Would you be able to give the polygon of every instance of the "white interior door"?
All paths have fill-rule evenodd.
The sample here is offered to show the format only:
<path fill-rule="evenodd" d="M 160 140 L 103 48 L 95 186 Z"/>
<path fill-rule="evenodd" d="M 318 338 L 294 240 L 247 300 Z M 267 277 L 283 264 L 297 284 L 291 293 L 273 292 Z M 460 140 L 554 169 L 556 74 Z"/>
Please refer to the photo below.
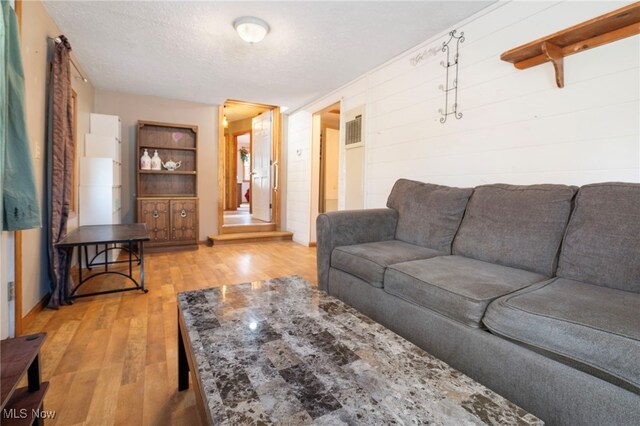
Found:
<path fill-rule="evenodd" d="M 252 159 L 253 163 L 252 178 L 252 191 L 251 195 L 252 203 L 252 214 L 253 218 L 267 222 L 271 222 L 271 159 L 272 137 L 272 110 L 263 113 L 252 120 L 252 141 L 253 145 L 252 150 Z"/>

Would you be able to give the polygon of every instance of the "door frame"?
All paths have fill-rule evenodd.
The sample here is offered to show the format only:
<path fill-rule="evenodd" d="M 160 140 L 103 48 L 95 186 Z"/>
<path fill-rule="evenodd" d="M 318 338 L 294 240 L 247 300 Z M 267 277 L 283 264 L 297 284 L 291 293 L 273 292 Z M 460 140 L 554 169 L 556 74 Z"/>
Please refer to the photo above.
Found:
<path fill-rule="evenodd" d="M 14 328 L 13 332 L 14 338 L 23 335 L 23 316 L 22 312 L 23 294 L 23 244 L 22 231 L 14 231 Z M 22 42 L 22 26 L 23 0 L 15 0 L 14 6 L 18 24 L 19 36 Z M 11 335 L 11 330 L 9 330 L 9 335 Z"/>
<path fill-rule="evenodd" d="M 322 183 L 323 163 L 321 159 L 322 138 L 326 140 L 326 135 L 322 135 L 322 115 L 325 110 L 337 105 L 340 111 L 338 123 L 339 128 L 338 143 L 338 170 L 339 176 L 342 172 L 343 152 L 344 148 L 343 144 L 344 108 L 342 98 L 330 100 L 323 104 L 322 108 L 318 108 L 311 114 L 311 155 L 310 164 L 311 174 L 309 211 L 310 215 L 309 220 L 309 244 L 314 247 L 317 238 L 315 225 L 317 216 L 320 214 L 320 208 L 321 202 L 320 197 L 322 192 L 320 187 Z"/>
<path fill-rule="evenodd" d="M 272 134 L 272 164 L 276 164 L 277 173 L 272 178 L 273 185 L 271 189 L 272 195 L 272 223 L 274 223 L 277 231 L 281 229 L 281 171 L 282 117 L 280 107 L 276 106 L 230 99 L 218 106 L 218 214 L 217 227 L 218 235 L 223 235 L 224 207 L 225 197 L 226 147 L 224 133 L 223 119 L 224 115 L 224 105 L 228 105 L 239 104 L 267 108 L 273 111 Z"/>

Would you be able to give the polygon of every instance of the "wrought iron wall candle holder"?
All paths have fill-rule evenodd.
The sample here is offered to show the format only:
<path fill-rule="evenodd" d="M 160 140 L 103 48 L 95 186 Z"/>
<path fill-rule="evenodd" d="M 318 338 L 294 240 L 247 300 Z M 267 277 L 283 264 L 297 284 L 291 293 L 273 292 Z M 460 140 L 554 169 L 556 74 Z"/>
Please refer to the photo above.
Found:
<path fill-rule="evenodd" d="M 438 87 L 445 92 L 445 108 L 438 110 L 441 115 L 440 122 L 444 124 L 446 122 L 449 115 L 453 115 L 456 119 L 460 119 L 463 115 L 458 110 L 458 75 L 459 53 L 459 44 L 465 41 L 464 32 L 460 32 L 460 34 L 456 36 L 457 30 L 454 30 L 449 33 L 450 37 L 448 41 L 443 43 L 441 51 L 447 53 L 446 64 L 443 60 L 440 64 L 446 69 L 446 84 Z M 451 42 L 455 40 L 455 54 L 451 62 Z M 453 92 L 453 106 L 449 111 L 450 96 L 450 92 Z M 453 80 L 450 74 L 455 73 Z"/>

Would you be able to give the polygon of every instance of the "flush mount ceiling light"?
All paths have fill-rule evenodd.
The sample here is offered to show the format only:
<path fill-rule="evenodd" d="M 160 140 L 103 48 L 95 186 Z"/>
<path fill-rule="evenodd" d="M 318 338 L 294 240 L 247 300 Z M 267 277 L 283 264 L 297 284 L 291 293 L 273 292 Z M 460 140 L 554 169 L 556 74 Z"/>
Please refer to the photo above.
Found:
<path fill-rule="evenodd" d="M 234 21 L 233 25 L 241 38 L 248 43 L 256 43 L 262 41 L 270 30 L 269 25 L 263 20 L 253 17 L 241 17 Z"/>

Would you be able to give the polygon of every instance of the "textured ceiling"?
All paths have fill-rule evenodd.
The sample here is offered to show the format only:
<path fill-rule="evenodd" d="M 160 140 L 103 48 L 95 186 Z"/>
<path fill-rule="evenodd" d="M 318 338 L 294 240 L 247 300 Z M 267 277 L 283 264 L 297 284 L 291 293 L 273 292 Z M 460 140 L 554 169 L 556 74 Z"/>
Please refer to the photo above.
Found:
<path fill-rule="evenodd" d="M 152 1 L 148 2 L 58 1 L 45 0 L 45 6 L 63 33 L 69 38 L 75 53 L 92 83 L 99 89 L 164 97 L 219 105 L 226 99 L 237 99 L 296 108 L 336 88 L 478 11 L 492 2 L 481 1 L 385 1 L 381 2 L 339 1 L 309 2 L 228 2 Z M 263 42 L 252 45 L 240 40 L 231 23 L 240 16 L 256 16 L 267 21 L 272 29 Z"/>

